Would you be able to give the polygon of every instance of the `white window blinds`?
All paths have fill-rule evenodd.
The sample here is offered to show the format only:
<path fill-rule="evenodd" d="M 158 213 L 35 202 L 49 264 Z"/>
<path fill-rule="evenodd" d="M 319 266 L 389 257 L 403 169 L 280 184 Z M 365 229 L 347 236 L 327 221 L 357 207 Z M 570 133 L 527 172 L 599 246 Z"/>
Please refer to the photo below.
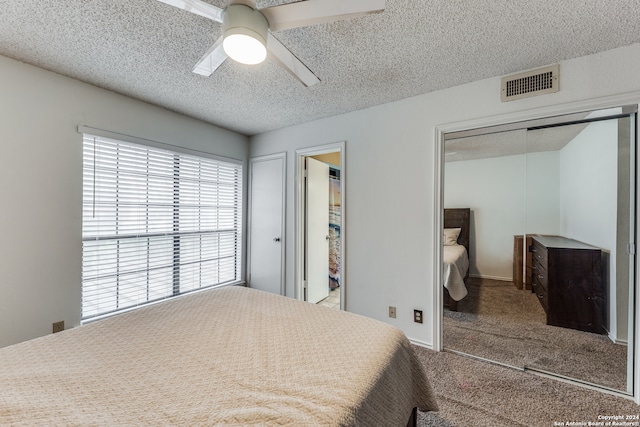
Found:
<path fill-rule="evenodd" d="M 241 276 L 242 209 L 242 165 L 234 163 L 85 134 L 83 145 L 83 248 L 82 271 L 82 319 L 85 320 L 174 296 L 201 288 L 238 282 Z"/>

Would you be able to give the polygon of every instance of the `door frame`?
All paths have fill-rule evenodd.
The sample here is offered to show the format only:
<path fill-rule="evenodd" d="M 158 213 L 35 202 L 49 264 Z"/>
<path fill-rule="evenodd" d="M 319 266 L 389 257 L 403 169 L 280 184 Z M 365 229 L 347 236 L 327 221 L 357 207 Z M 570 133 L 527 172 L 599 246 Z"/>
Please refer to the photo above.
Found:
<path fill-rule="evenodd" d="M 248 189 L 247 226 L 247 267 L 246 271 L 247 275 L 247 282 L 250 287 L 251 281 L 251 249 L 252 227 L 251 221 L 252 215 L 252 187 L 253 165 L 258 162 L 282 159 L 282 211 L 280 245 L 281 249 L 280 284 L 280 295 L 285 295 L 286 287 L 285 279 L 286 268 L 286 186 L 287 178 L 286 174 L 287 166 L 287 152 L 282 152 L 266 155 L 253 157 L 249 159 Z"/>
<path fill-rule="evenodd" d="M 445 134 L 455 132 L 532 120 L 555 116 L 616 107 L 635 104 L 640 104 L 640 92 L 631 92 L 625 94 L 586 100 L 489 117 L 445 124 L 435 126 L 433 155 L 434 161 L 434 174 L 433 189 L 434 201 L 433 224 L 433 249 L 435 256 L 433 272 L 433 307 L 432 314 L 433 336 L 433 350 L 438 351 L 443 351 L 443 303 L 442 268 L 437 266 L 442 266 L 442 241 L 444 194 L 443 190 L 444 180 L 444 142 Z M 640 269 L 636 256 L 636 267 L 634 277 L 636 286 L 633 297 L 634 341 L 633 374 L 634 379 L 632 396 L 624 394 L 612 393 L 623 397 L 631 398 L 640 405 L 640 318 L 638 311 L 640 304 L 640 293 L 637 288 L 640 283 Z M 638 194 L 640 183 L 640 173 L 636 178 L 636 211 L 640 213 L 640 198 Z M 640 215 L 636 217 L 635 230 L 639 233 Z M 636 143 L 640 139 L 636 131 Z M 597 388 L 597 390 L 606 392 L 606 390 Z"/>
<path fill-rule="evenodd" d="M 295 274 L 294 297 L 299 300 L 304 300 L 304 289 L 305 243 L 304 239 L 305 233 L 305 207 L 304 162 L 306 157 L 336 152 L 340 152 L 340 189 L 341 193 L 340 200 L 341 204 L 340 247 L 341 258 L 340 309 L 347 310 L 345 287 L 346 287 L 346 173 L 345 141 L 333 143 L 296 150 L 295 168 Z"/>

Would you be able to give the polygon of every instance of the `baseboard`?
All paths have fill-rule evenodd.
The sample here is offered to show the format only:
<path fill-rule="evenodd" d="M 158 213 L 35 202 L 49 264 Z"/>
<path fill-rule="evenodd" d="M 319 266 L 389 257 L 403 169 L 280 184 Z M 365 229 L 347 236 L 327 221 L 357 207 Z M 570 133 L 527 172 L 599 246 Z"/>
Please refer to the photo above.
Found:
<path fill-rule="evenodd" d="M 410 338 L 408 338 L 411 344 L 425 348 L 429 349 L 430 350 L 434 350 L 433 345 L 433 344 L 428 343 L 418 340 Z"/>
<path fill-rule="evenodd" d="M 604 329 L 609 340 L 615 344 L 624 346 L 628 347 L 628 341 L 626 340 L 617 339 L 616 337 L 612 335 L 610 331 L 605 327 L 604 328 Z"/>
<path fill-rule="evenodd" d="M 512 277 L 508 277 L 492 276 L 488 275 L 470 274 L 469 277 L 483 279 L 488 279 L 501 281 L 512 282 L 513 278 Z"/>
<path fill-rule="evenodd" d="M 628 347 L 628 341 L 626 340 L 616 339 L 613 337 L 609 335 L 609 337 L 615 344 L 624 346 Z"/>

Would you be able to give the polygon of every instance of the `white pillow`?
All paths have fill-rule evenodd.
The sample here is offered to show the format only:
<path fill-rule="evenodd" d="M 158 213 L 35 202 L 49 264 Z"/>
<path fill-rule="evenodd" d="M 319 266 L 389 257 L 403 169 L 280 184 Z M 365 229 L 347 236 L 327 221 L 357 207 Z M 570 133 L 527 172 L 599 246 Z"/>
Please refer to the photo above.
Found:
<path fill-rule="evenodd" d="M 461 231 L 461 228 L 445 228 L 444 230 L 444 234 L 443 241 L 444 246 L 453 246 L 458 245 L 457 240 L 459 235 Z"/>

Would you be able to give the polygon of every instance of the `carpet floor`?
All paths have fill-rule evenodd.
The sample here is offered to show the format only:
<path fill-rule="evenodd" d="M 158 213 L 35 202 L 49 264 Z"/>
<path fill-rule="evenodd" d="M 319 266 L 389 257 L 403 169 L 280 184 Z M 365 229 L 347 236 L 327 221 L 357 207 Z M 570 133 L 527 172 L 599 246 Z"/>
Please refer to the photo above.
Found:
<path fill-rule="evenodd" d="M 640 407 L 631 400 L 540 376 L 446 352 L 435 352 L 421 347 L 413 346 L 426 371 L 438 401 L 439 412 L 418 412 L 418 427 L 455 427 L 459 426 L 484 427 L 529 426 L 533 427 L 605 425 L 608 416 L 622 416 L 617 422 L 630 422 L 630 424 L 608 424 L 613 425 L 638 425 Z"/>
<path fill-rule="evenodd" d="M 454 313 L 445 308 L 443 334 L 444 348 L 480 357 L 522 369 L 540 370 L 621 391 L 627 390 L 627 347 L 613 343 L 607 336 L 547 325 L 545 313 L 534 294 L 529 291 L 519 290 L 510 282 L 470 278 L 467 285 L 470 294 L 458 303 L 458 311 Z"/>

